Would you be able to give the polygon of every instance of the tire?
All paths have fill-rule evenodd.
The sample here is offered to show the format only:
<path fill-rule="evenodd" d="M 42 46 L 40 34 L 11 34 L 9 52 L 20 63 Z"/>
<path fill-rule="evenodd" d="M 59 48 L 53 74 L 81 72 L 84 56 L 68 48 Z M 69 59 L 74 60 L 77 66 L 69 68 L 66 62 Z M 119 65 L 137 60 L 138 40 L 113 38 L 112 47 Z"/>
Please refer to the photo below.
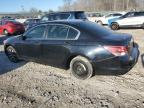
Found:
<path fill-rule="evenodd" d="M 5 51 L 8 58 L 11 62 L 18 63 L 20 61 L 17 55 L 17 53 L 15 49 L 11 46 L 7 46 L 9 47 L 6 47 Z"/>
<path fill-rule="evenodd" d="M 93 75 L 93 69 L 92 65 L 87 58 L 80 56 L 76 56 L 78 57 L 73 58 L 70 63 L 70 69 L 73 75 L 74 76 L 79 79 L 83 80 L 91 78 Z"/>
<path fill-rule="evenodd" d="M 102 25 L 103 25 L 102 21 L 97 21 L 97 24 Z"/>
<path fill-rule="evenodd" d="M 6 30 L 4 30 L 3 33 L 3 35 L 8 36 L 9 36 L 9 32 Z"/>
<path fill-rule="evenodd" d="M 116 23 L 112 23 L 110 27 L 111 27 L 112 30 L 118 30 L 119 29 L 119 25 Z"/>

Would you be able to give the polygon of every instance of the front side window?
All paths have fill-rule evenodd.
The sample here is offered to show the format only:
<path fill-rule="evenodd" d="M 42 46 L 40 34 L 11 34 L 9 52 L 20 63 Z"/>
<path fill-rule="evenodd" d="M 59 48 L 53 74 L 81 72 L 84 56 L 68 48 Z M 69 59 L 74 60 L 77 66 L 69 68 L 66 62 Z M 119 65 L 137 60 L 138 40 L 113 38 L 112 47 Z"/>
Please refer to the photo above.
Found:
<path fill-rule="evenodd" d="M 46 26 L 42 25 L 44 26 L 38 26 L 33 29 L 26 34 L 25 35 L 27 39 L 40 39 L 44 38 L 44 35 Z"/>
<path fill-rule="evenodd" d="M 50 39 L 66 39 L 68 33 L 68 29 L 70 29 L 66 26 L 62 25 L 49 25 L 48 28 L 48 34 L 47 38 Z"/>
<path fill-rule="evenodd" d="M 134 12 L 130 12 L 126 14 L 123 16 L 123 18 L 132 17 L 134 16 Z"/>
<path fill-rule="evenodd" d="M 64 25 L 48 25 L 48 30 L 47 37 L 48 39 L 59 40 L 67 40 L 65 39 L 69 40 L 73 40 L 76 39 L 79 33 L 78 30 L 75 29 L 71 27 Z"/>

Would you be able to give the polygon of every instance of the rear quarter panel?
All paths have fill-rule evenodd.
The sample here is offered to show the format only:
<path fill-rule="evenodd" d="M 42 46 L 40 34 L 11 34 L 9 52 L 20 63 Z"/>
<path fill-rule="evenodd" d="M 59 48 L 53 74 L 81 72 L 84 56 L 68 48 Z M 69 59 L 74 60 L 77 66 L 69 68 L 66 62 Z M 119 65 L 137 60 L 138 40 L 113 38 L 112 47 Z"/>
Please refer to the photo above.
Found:
<path fill-rule="evenodd" d="M 100 61 L 111 57 L 114 55 L 111 55 L 111 53 L 104 49 L 103 46 L 100 45 L 95 42 L 74 42 L 76 43 L 72 43 L 71 46 L 68 47 L 68 48 L 70 52 L 70 54 L 67 58 L 67 59 L 71 56 L 79 56 L 77 55 L 83 56 L 90 60 L 92 62 Z"/>

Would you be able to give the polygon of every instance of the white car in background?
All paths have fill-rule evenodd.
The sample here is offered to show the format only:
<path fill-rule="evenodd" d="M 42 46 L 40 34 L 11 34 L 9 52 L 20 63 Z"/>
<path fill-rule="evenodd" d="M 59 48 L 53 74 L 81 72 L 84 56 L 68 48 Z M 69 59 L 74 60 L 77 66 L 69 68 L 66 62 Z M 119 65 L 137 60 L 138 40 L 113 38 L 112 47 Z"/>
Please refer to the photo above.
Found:
<path fill-rule="evenodd" d="M 108 25 L 108 20 L 115 18 L 118 18 L 122 16 L 124 14 L 118 13 L 114 13 L 106 15 L 105 15 L 102 17 L 97 18 L 95 22 L 96 22 L 101 25 Z"/>
<path fill-rule="evenodd" d="M 104 16 L 102 13 L 92 12 L 88 13 L 86 13 L 87 15 L 88 20 L 92 22 L 96 22 L 97 20 L 98 19 Z"/>
<path fill-rule="evenodd" d="M 110 23 L 107 25 L 109 25 L 111 29 L 116 30 L 120 28 L 144 28 L 144 11 L 136 11 L 132 12 L 129 12 L 122 16 L 118 18 L 111 19 L 107 22 Z"/>

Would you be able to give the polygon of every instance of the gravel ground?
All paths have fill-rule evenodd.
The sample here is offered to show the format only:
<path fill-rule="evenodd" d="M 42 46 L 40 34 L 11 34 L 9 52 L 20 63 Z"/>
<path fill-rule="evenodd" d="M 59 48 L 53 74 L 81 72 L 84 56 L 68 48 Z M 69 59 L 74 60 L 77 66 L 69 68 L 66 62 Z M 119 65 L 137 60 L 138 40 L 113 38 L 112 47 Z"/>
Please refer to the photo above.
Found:
<path fill-rule="evenodd" d="M 141 53 L 139 60 L 135 67 L 129 72 L 124 75 L 115 76 L 111 75 L 97 75 L 90 79 L 84 81 L 78 80 L 71 75 L 69 70 L 64 70 L 52 67 L 31 62 L 24 62 L 16 64 L 10 62 L 4 54 L 3 49 L 2 41 L 6 37 L 0 37 L 0 95 L 0 108 L 144 108 L 144 74 L 143 67 L 141 61 L 141 57 L 144 53 L 144 30 L 120 30 L 117 32 L 128 33 L 133 34 L 135 40 L 139 45 Z"/>

